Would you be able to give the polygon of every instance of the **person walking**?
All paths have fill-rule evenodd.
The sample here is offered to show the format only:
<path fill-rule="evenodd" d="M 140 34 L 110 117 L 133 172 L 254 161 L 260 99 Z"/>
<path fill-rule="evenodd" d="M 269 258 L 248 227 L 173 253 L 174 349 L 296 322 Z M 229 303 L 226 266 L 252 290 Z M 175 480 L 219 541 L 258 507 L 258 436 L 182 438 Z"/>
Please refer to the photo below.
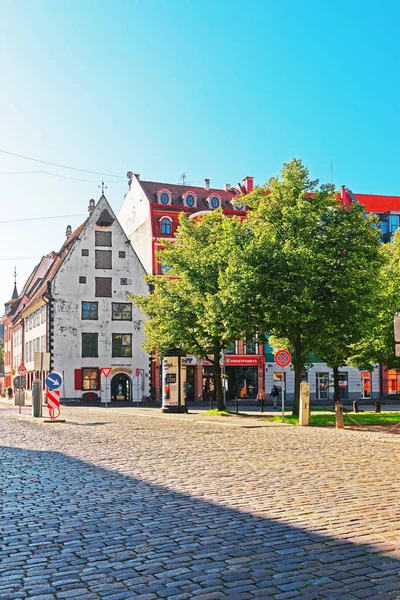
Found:
<path fill-rule="evenodd" d="M 266 393 L 263 387 L 262 386 L 257 394 L 257 400 L 258 400 L 260 404 L 260 409 L 262 414 L 264 411 L 264 403 L 267 398 Z"/>
<path fill-rule="evenodd" d="M 272 398 L 274 405 L 273 403 L 273 408 L 276 409 L 277 409 L 277 402 L 279 395 L 279 389 L 274 383 L 273 386 L 271 390 L 270 397 Z"/>
<path fill-rule="evenodd" d="M 9 400 L 11 400 L 13 395 L 13 391 L 11 387 L 8 387 L 7 390 L 7 395 Z"/>

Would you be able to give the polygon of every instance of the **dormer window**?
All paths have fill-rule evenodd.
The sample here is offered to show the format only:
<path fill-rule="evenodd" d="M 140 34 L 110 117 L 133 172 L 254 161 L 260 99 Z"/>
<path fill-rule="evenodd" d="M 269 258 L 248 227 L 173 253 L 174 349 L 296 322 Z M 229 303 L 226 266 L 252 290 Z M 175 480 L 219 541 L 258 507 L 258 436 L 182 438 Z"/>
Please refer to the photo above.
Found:
<path fill-rule="evenodd" d="M 163 217 L 160 221 L 160 228 L 161 234 L 168 235 L 172 234 L 171 233 L 171 219 L 167 217 Z"/>
<path fill-rule="evenodd" d="M 184 204 L 189 208 L 191 208 L 196 207 L 197 201 L 197 196 L 193 192 L 189 190 L 182 195 L 183 201 L 184 199 Z"/>
<path fill-rule="evenodd" d="M 159 203 L 165 206 L 171 204 L 172 195 L 171 192 L 167 189 L 162 189 L 157 192 L 158 200 Z"/>
<path fill-rule="evenodd" d="M 220 203 L 221 201 L 220 197 L 216 195 L 213 195 L 208 198 L 210 208 L 216 209 L 220 207 Z"/>

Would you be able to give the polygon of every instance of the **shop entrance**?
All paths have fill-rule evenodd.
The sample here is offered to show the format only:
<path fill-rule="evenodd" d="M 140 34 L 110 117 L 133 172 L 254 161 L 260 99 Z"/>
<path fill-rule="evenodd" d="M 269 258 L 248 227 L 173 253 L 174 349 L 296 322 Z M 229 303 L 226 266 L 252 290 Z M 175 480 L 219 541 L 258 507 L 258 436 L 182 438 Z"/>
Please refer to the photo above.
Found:
<path fill-rule="evenodd" d="M 215 402 L 215 380 L 212 367 L 205 366 L 207 367 L 203 367 L 202 393 L 202 397 L 203 401 L 210 402 L 211 400 Z"/>
<path fill-rule="evenodd" d="M 256 398 L 257 394 L 257 372 L 258 370 L 256 366 L 226 366 L 226 375 L 228 379 L 228 397 L 231 401 L 236 398 Z"/>
<path fill-rule="evenodd" d="M 111 401 L 124 401 L 131 402 L 131 380 L 129 376 L 123 373 L 119 373 L 114 375 L 111 381 Z"/>

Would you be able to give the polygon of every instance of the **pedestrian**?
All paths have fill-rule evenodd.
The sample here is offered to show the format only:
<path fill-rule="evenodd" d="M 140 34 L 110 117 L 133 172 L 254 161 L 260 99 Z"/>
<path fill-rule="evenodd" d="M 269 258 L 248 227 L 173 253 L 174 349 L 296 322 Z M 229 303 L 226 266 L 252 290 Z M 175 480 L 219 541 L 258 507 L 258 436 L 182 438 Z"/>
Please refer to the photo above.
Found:
<path fill-rule="evenodd" d="M 259 401 L 260 405 L 261 413 L 265 412 L 264 411 L 264 403 L 266 399 L 267 398 L 266 393 L 263 387 L 262 386 L 257 394 L 257 400 Z"/>
<path fill-rule="evenodd" d="M 278 387 L 274 384 L 271 390 L 270 396 L 274 402 L 273 407 L 275 410 L 277 407 L 277 402 L 279 395 L 279 391 Z"/>
<path fill-rule="evenodd" d="M 13 395 L 13 391 L 11 387 L 8 387 L 7 390 L 7 395 L 9 400 L 11 400 Z"/>

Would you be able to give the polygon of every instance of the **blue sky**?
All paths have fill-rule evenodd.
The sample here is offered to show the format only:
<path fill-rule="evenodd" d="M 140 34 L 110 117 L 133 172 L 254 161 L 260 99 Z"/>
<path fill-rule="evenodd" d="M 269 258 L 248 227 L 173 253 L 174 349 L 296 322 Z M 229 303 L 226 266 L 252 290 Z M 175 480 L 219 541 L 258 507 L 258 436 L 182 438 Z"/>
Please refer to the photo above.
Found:
<path fill-rule="evenodd" d="M 140 174 L 143 179 L 178 182 L 180 174 L 186 171 L 189 181 L 200 186 L 207 176 L 215 187 L 236 183 L 247 175 L 253 175 L 259 184 L 278 172 L 282 163 L 295 156 L 304 160 L 313 177 L 330 182 L 332 161 L 334 184 L 347 184 L 354 192 L 400 194 L 398 176 L 400 125 L 398 113 L 400 51 L 397 28 L 400 10 L 397 2 L 267 0 L 247 2 L 227 0 L 205 1 L 156 0 L 104 1 L 1 0 L 0 9 L 1 92 L 0 97 L 0 149 L 84 169 L 122 176 L 121 181 L 108 183 L 106 194 L 116 211 L 127 188 L 125 176 L 128 169 Z M 89 198 L 98 198 L 101 176 L 54 168 L 0 153 L 0 172 L 45 170 L 54 174 L 92 180 L 76 181 L 39 174 L 0 174 L 1 220 L 76 214 L 83 216 L 0 225 L 0 304 L 11 296 L 13 268 L 17 266 L 19 288 L 41 255 L 60 248 L 67 225 L 77 226 L 85 217 Z"/>

